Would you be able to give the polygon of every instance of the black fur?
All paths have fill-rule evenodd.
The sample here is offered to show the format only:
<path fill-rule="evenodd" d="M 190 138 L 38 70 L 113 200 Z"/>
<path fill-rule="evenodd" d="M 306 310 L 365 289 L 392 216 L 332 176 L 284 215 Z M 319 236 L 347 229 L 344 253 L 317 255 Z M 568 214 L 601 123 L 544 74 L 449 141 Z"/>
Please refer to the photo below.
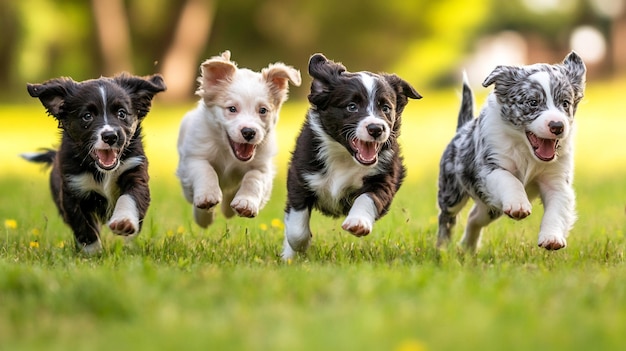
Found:
<path fill-rule="evenodd" d="M 166 89 L 161 75 L 155 75 L 145 78 L 122 74 L 112 78 L 102 78 L 80 82 L 76 82 L 70 78 L 55 78 L 41 84 L 27 84 L 29 95 L 39 99 L 49 114 L 57 120 L 62 133 L 61 145 L 58 150 L 47 150 L 37 154 L 24 155 L 28 160 L 52 165 L 50 184 L 53 197 L 61 216 L 72 229 L 78 248 L 84 248 L 99 241 L 100 225 L 110 219 L 120 195 L 128 195 L 135 201 L 139 222 L 139 228 L 134 228 L 133 224 L 126 221 L 110 223 L 111 228 L 116 234 L 129 235 L 139 232 L 150 201 L 148 183 L 147 160 L 143 150 L 141 122 L 150 110 L 153 95 Z M 94 146 L 99 139 L 104 137 L 97 132 L 106 126 L 107 133 L 113 135 L 107 144 L 119 151 L 115 164 L 103 166 L 94 155 Z"/>

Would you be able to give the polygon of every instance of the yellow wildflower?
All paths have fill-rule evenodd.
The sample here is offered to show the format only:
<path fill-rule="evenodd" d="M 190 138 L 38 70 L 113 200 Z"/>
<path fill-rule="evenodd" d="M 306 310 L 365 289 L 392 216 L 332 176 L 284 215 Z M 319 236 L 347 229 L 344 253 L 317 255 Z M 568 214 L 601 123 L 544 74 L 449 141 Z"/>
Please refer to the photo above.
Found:
<path fill-rule="evenodd" d="M 17 221 L 13 219 L 5 219 L 4 224 L 5 228 L 10 229 L 16 229 L 17 227 Z"/>
<path fill-rule="evenodd" d="M 39 248 L 39 243 L 36 241 L 32 241 L 29 243 L 29 247 L 32 248 Z"/>
<path fill-rule="evenodd" d="M 280 219 L 274 218 L 276 219 L 272 219 L 271 224 L 272 228 L 281 229 L 281 230 L 284 229 L 284 225 L 282 221 Z"/>
<path fill-rule="evenodd" d="M 40 230 L 37 228 L 35 228 L 31 230 L 31 234 L 35 236 L 39 236 L 40 234 Z"/>
<path fill-rule="evenodd" d="M 268 229 L 268 228 L 267 224 L 263 223 L 262 222 L 259 226 L 259 228 L 263 231 L 267 231 Z"/>
<path fill-rule="evenodd" d="M 403 341 L 394 349 L 397 351 L 427 351 L 427 347 L 420 341 L 415 339 L 408 339 Z"/>
<path fill-rule="evenodd" d="M 185 233 L 185 229 L 182 225 L 178 227 L 176 231 L 177 234 L 181 235 Z"/>

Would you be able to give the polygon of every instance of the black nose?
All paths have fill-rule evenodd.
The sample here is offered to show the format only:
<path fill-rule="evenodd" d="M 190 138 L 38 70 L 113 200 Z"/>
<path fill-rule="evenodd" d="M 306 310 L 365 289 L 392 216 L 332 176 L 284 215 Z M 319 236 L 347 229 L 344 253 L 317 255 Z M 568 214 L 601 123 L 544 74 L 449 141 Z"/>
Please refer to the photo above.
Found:
<path fill-rule="evenodd" d="M 114 131 L 104 131 L 103 133 L 102 131 L 101 137 L 104 142 L 109 145 L 112 146 L 118 141 L 118 136 L 116 132 Z"/>
<path fill-rule="evenodd" d="M 551 133 L 552 133 L 556 135 L 560 135 L 564 130 L 564 126 L 563 122 L 550 121 L 548 125 Z"/>
<path fill-rule="evenodd" d="M 368 134 L 375 138 L 379 137 L 382 134 L 384 130 L 383 126 L 380 124 L 368 124 L 366 128 L 368 132 Z"/>
<path fill-rule="evenodd" d="M 255 137 L 256 133 L 256 132 L 254 129 L 246 127 L 241 130 L 241 133 L 243 137 L 246 141 L 250 141 L 251 140 Z"/>

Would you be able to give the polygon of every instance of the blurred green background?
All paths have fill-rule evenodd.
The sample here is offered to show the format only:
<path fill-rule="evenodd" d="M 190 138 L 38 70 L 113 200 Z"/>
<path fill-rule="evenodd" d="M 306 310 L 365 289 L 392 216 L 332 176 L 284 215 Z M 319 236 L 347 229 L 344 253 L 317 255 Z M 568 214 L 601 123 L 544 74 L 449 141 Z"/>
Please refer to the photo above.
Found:
<path fill-rule="evenodd" d="M 271 62 L 282 61 L 298 68 L 305 74 L 308 57 L 315 52 L 322 52 L 332 59 L 343 62 L 350 69 L 395 72 L 423 91 L 458 85 L 461 70 L 466 69 L 473 82 L 480 82 L 496 64 L 517 64 L 560 61 L 569 50 L 574 49 L 580 53 L 589 67 L 589 81 L 612 78 L 626 72 L 626 14 L 624 0 L 410 0 L 318 0 L 312 1 L 290 0 L 55 0 L 0 0 L 0 102 L 23 102 L 29 99 L 24 87 L 26 82 L 40 82 L 56 76 L 68 76 L 81 80 L 127 71 L 142 75 L 162 72 L 170 89 L 158 99 L 181 103 L 192 99 L 199 62 L 229 48 L 241 66 L 259 69 Z M 305 77 L 303 88 L 293 89 L 292 97 L 306 97 L 308 82 Z"/>

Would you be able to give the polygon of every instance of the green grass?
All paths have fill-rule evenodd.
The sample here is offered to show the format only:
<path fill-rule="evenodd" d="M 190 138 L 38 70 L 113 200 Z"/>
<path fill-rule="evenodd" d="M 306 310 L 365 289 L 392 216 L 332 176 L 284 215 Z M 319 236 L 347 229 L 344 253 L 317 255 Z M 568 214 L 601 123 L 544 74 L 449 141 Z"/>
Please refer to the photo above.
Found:
<path fill-rule="evenodd" d="M 623 256 L 626 195 L 626 149 L 623 138 L 626 122 L 619 114 L 626 109 L 622 97 L 623 83 L 589 87 L 586 105 L 580 106 L 575 185 L 578 197 L 579 219 L 564 250 L 549 252 L 535 247 L 542 207 L 535 202 L 533 215 L 521 223 L 502 218 L 485 230 L 482 249 L 475 255 L 464 254 L 452 246 L 441 252 L 434 248 L 436 229 L 436 163 L 454 128 L 457 98 L 454 92 L 424 94 L 424 100 L 410 103 L 406 113 L 402 140 L 410 174 L 387 216 L 375 224 L 372 235 L 358 240 L 340 229 L 341 220 L 328 219 L 315 212 L 311 224 L 315 235 L 308 255 L 285 264 L 277 257 L 282 244 L 281 222 L 285 196 L 284 166 L 307 105 L 295 102 L 285 106 L 280 124 L 283 148 L 275 163 L 280 167 L 272 199 L 258 218 L 225 220 L 220 215 L 209 230 L 201 230 L 191 222 L 191 206 L 185 203 L 174 176 L 176 128 L 186 107 L 155 106 L 145 125 L 153 198 L 142 233 L 130 243 L 103 231 L 104 254 L 88 258 L 74 252 L 71 231 L 62 223 L 50 198 L 46 173 L 14 155 L 56 143 L 55 124 L 38 105 L 0 107 L 0 116 L 9 121 L 0 133 L 0 279 L 0 349 L 13 350 L 155 350 L 457 350 L 462 349 L 505 350 L 605 350 L 621 348 L 626 317 L 626 270 Z M 458 239 L 466 215 L 455 232 Z"/>

